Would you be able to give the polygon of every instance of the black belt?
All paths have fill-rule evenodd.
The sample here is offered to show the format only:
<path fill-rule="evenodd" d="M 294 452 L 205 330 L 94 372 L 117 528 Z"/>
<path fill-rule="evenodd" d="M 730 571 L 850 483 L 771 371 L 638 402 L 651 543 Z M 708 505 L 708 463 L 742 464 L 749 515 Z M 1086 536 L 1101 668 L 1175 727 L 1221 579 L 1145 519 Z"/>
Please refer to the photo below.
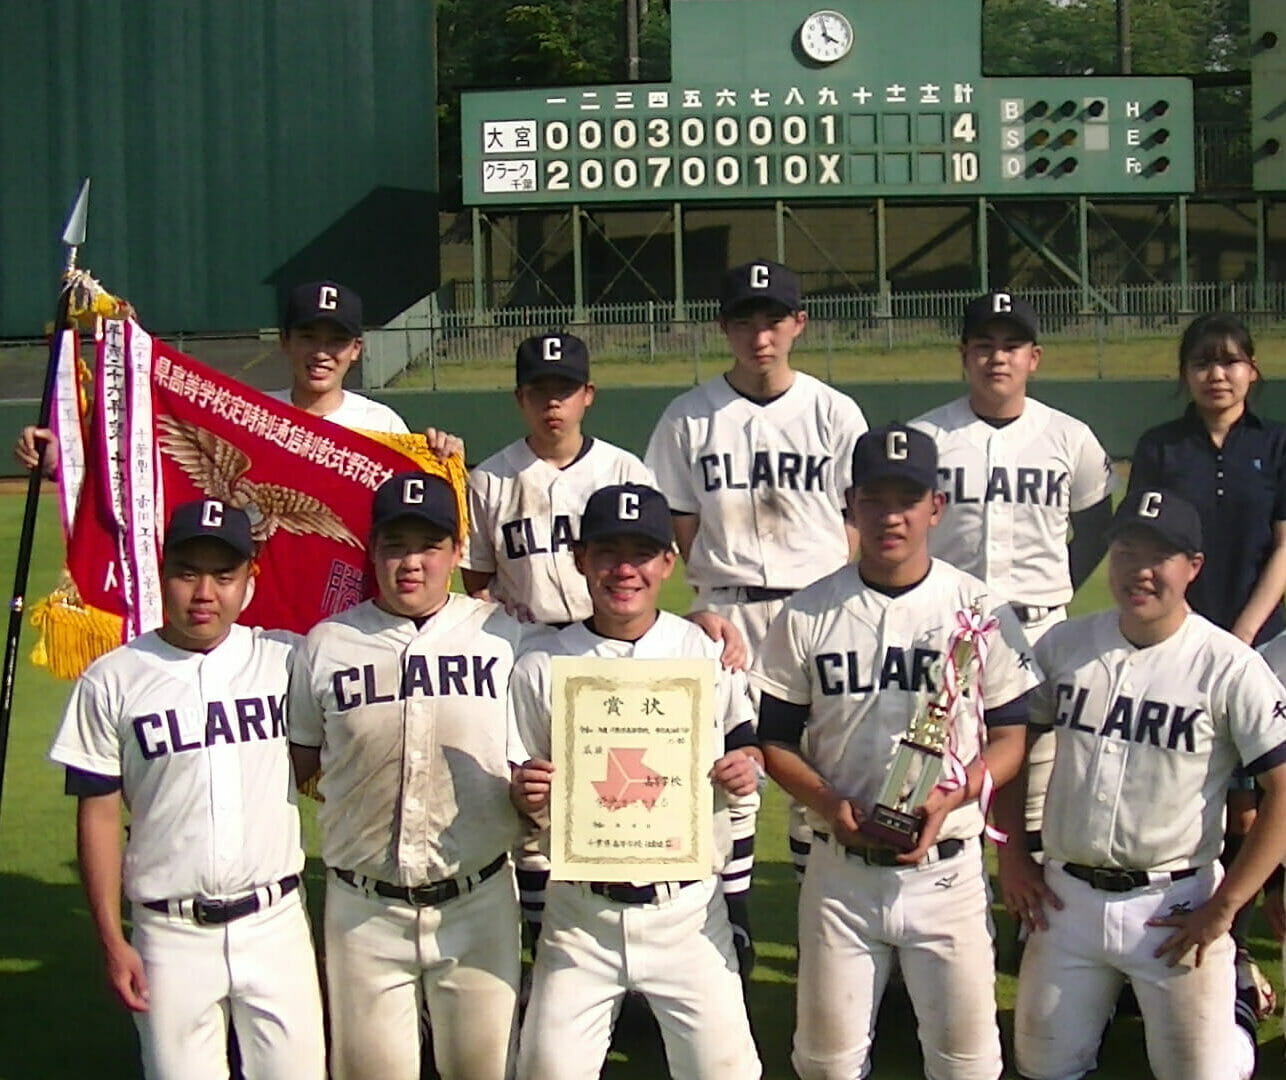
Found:
<path fill-rule="evenodd" d="M 398 900 L 416 907 L 436 906 L 456 898 L 463 892 L 470 891 L 500 871 L 507 861 L 508 853 L 501 853 L 492 861 L 474 874 L 411 887 L 395 885 L 360 875 L 350 870 L 334 869 L 335 876 L 346 884 L 364 891 L 369 890 L 384 898 Z"/>
<path fill-rule="evenodd" d="M 143 907 L 160 913 L 188 915 L 199 925 L 222 925 L 252 914 L 275 902 L 270 895 L 266 902 L 261 895 L 267 889 L 260 889 L 233 900 L 209 899 L 198 897 L 187 900 L 165 900 L 142 902 Z M 292 874 L 274 883 L 279 892 L 278 899 L 287 895 L 298 887 L 301 881 L 299 874 Z"/>
<path fill-rule="evenodd" d="M 741 588 L 747 602 L 760 602 L 784 599 L 792 595 L 799 590 L 786 588 L 774 588 L 751 586 L 742 586 Z"/>
<path fill-rule="evenodd" d="M 893 849 L 881 847 L 856 847 L 844 846 L 845 853 L 861 859 L 869 865 L 904 868 L 912 864 L 899 862 L 897 857 L 905 853 Z M 931 850 L 935 850 L 939 861 L 955 857 L 964 849 L 965 841 L 960 839 L 950 839 L 939 842 Z M 815 831 L 814 836 L 824 842 L 829 842 L 830 838 L 829 834 Z"/>
<path fill-rule="evenodd" d="M 658 889 L 655 884 L 635 885 L 624 883 L 591 882 L 589 886 L 591 892 L 618 903 L 631 904 L 643 904 L 655 902 L 658 897 Z M 672 883 L 679 888 L 684 888 L 697 883 L 696 881 L 682 881 Z"/>
<path fill-rule="evenodd" d="M 1168 872 L 1149 872 L 1116 868 L 1094 867 L 1080 864 L 1066 863 L 1061 868 L 1068 874 L 1089 884 L 1092 888 L 1109 892 L 1124 892 L 1154 884 L 1165 884 L 1164 878 L 1168 878 L 1171 883 L 1194 876 L 1198 871 L 1197 867 Z"/>

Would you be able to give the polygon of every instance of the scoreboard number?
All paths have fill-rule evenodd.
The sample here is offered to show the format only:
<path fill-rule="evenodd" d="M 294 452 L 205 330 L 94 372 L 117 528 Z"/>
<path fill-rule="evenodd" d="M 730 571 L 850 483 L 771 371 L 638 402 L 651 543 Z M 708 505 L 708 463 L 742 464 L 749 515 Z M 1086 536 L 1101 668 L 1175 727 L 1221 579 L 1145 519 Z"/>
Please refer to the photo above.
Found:
<path fill-rule="evenodd" d="M 974 113 L 970 112 L 959 113 L 952 125 L 951 132 L 951 140 L 967 143 L 973 143 L 977 137 L 977 132 Z"/>

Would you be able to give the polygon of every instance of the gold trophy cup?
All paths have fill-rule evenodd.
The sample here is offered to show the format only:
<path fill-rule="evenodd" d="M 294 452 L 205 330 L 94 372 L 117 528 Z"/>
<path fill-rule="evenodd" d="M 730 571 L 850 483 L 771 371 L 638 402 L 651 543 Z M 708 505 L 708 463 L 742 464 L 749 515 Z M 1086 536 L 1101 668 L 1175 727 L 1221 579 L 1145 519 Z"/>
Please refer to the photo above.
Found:
<path fill-rule="evenodd" d="M 877 844 L 904 852 L 912 850 L 918 842 L 922 819 L 914 810 L 923 805 L 943 775 L 944 759 L 956 704 L 967 689 L 977 666 L 974 661 L 979 631 L 966 631 L 955 638 L 948 661 L 953 667 L 956 679 L 949 686 L 941 661 L 934 666 L 934 683 L 939 689 L 921 705 L 906 734 L 902 737 L 873 809 L 860 826 L 860 831 Z M 975 600 L 970 610 L 969 626 L 978 627 L 981 615 L 981 601 Z"/>

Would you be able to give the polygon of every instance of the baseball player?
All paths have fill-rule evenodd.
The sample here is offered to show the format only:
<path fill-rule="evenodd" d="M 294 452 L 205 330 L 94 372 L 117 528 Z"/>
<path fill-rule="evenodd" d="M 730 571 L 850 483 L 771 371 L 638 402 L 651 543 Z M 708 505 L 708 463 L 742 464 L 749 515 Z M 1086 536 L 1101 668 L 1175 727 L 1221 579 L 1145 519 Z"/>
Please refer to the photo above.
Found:
<path fill-rule="evenodd" d="M 1034 646 L 1045 680 L 1032 701 L 1032 725 L 1056 734 L 1057 749 L 1046 799 L 1043 869 L 1029 863 L 1018 887 L 1009 887 L 1004 901 L 1030 932 L 1021 967 L 1014 1024 L 1018 1071 L 1034 1080 L 1083 1076 L 1094 1068 L 1101 1035 L 1125 980 L 1131 983 L 1142 1013 L 1150 1068 L 1160 1080 L 1246 1078 L 1254 1071 L 1254 1005 L 1238 1008 L 1231 921 L 1286 853 L 1286 704 L 1281 687 L 1261 656 L 1187 607 L 1184 591 L 1202 568 L 1202 530 L 1196 509 L 1171 491 L 1143 490 L 1128 493 L 1113 521 L 1108 575 L 1116 609 L 1056 625 Z M 1266 791 L 1261 813 L 1226 876 L 1218 861 L 1225 789 L 1238 760 Z"/>
<path fill-rule="evenodd" d="M 166 530 L 162 566 L 164 625 L 99 658 L 76 683 L 50 754 L 66 769 L 66 791 L 78 797 L 77 830 L 81 871 L 112 989 L 135 1016 L 146 1077 L 191 1080 L 227 1078 L 226 1042 L 230 1018 L 240 1030 L 244 1063 L 249 1076 L 319 1080 L 325 1075 L 321 1006 L 312 944 L 300 887 L 304 858 L 286 748 L 287 671 L 299 637 L 233 625 L 250 596 L 251 524 L 244 512 L 214 499 L 177 506 Z M 127 942 L 121 927 L 121 887 L 131 904 L 132 938 Z M 121 805 L 131 813 L 122 861 Z"/>
<path fill-rule="evenodd" d="M 675 566 L 673 523 L 665 498 L 652 487 L 624 483 L 594 492 L 585 506 L 574 557 L 591 593 L 593 615 L 553 635 L 546 635 L 518 662 L 511 687 L 515 728 L 510 747 L 513 804 L 527 816 L 546 811 L 551 785 L 559 782 L 549 761 L 551 714 L 550 656 L 708 658 L 715 675 L 714 744 L 718 757 L 710 763 L 716 823 L 716 865 L 700 880 L 641 885 L 566 881 L 551 882 L 520 1049 L 517 1073 L 526 1080 L 563 1080 L 598 1077 L 609 1045 L 614 1011 L 627 991 L 638 991 L 647 999 L 660 1025 L 671 1077 L 725 1080 L 760 1077 L 760 1068 L 740 988 L 731 927 L 716 871 L 730 852 L 731 835 L 725 798 L 755 792 L 762 772 L 744 677 L 718 667 L 719 646 L 689 622 L 657 609 L 658 593 Z"/>
<path fill-rule="evenodd" d="M 515 396 L 529 433 L 478 465 L 469 475 L 469 539 L 461 565 L 464 588 L 470 595 L 502 602 L 518 619 L 562 627 L 590 616 L 592 606 L 583 575 L 576 568 L 573 551 L 585 502 L 595 490 L 617 483 L 653 484 L 652 474 L 636 456 L 605 441 L 582 434 L 581 424 L 594 399 L 587 345 L 573 334 L 551 334 L 526 339 L 517 347 Z M 525 850 L 517 861 L 517 878 L 524 918 L 534 943 L 538 938 L 549 866 L 536 851 Z M 725 666 L 744 666 L 744 648 L 738 632 L 712 613 L 696 612 L 692 617 L 712 639 L 725 641 Z M 744 878 L 738 874 L 734 884 L 744 891 Z"/>
<path fill-rule="evenodd" d="M 862 434 L 853 453 L 849 514 L 860 535 L 859 558 L 792 596 L 771 625 L 750 678 L 760 691 L 759 733 L 769 774 L 807 809 L 814 840 L 799 899 L 799 970 L 792 1064 L 802 1078 L 866 1077 L 878 1008 L 896 955 L 917 1017 L 926 1075 L 934 1080 L 997 1080 L 1002 1064 L 994 996 L 994 965 L 987 884 L 981 848 L 987 775 L 1001 786 L 1018 770 L 1025 751 L 1026 695 L 1034 683 L 1027 643 L 1011 610 L 976 578 L 929 555 L 929 535 L 944 511 L 935 446 L 923 431 L 895 424 Z M 923 820 L 915 848 L 902 854 L 862 833 L 904 735 L 925 707 L 926 697 L 943 692 L 956 629 L 968 626 L 980 637 L 978 677 L 954 709 L 954 760 L 968 768 L 935 790 L 917 811 Z"/>
<path fill-rule="evenodd" d="M 689 582 L 697 591 L 696 606 L 724 615 L 742 630 L 752 654 L 758 649 L 768 626 L 789 594 L 850 561 L 857 537 L 844 518 L 845 471 L 855 441 L 868 425 L 854 400 L 790 365 L 790 352 L 807 325 L 798 275 L 778 263 L 759 260 L 729 269 L 723 281 L 719 322 L 734 358 L 729 370 L 676 398 L 664 412 L 650 438 L 645 457 L 675 515 L 675 532 Z M 734 856 L 727 873 L 741 878 L 726 881 L 744 965 L 753 962 L 745 897 L 753 866 L 754 818 L 749 808 L 735 829 Z M 799 873 L 807 857 L 809 836 L 798 807 L 790 823 L 790 847 Z"/>
<path fill-rule="evenodd" d="M 301 785 L 321 768 L 319 821 L 328 875 L 325 928 L 333 1077 L 410 1080 L 420 1073 L 418 1018 L 424 1001 L 432 1018 L 435 1065 L 444 1079 L 501 1080 L 510 1069 L 519 973 L 519 910 L 509 854 L 517 835 L 517 818 L 508 800 L 507 724 L 509 676 L 523 628 L 497 605 L 448 591 L 461 551 L 455 493 L 444 479 L 413 471 L 392 477 L 375 492 L 370 550 L 379 596 L 319 623 L 307 636 L 291 672 L 291 756 Z"/>
<path fill-rule="evenodd" d="M 1027 396 L 1028 378 L 1037 371 L 1042 354 L 1037 313 L 1027 300 L 1003 290 L 976 297 L 965 308 L 959 349 L 968 393 L 910 422 L 933 437 L 939 452 L 939 488 L 948 500 L 941 524 L 930 534 L 930 553 L 982 579 L 997 598 L 1009 601 L 1031 644 L 1065 616 L 1065 606 L 1076 588 L 1092 573 L 1106 550 L 1105 532 L 1111 520 L 1112 471 L 1110 458 L 1086 423 Z M 1010 852 L 1040 850 L 1041 810 L 1054 750 L 1052 734 L 1034 742 L 1029 759 L 1025 830 L 1001 848 L 1000 871 L 1007 873 Z"/>

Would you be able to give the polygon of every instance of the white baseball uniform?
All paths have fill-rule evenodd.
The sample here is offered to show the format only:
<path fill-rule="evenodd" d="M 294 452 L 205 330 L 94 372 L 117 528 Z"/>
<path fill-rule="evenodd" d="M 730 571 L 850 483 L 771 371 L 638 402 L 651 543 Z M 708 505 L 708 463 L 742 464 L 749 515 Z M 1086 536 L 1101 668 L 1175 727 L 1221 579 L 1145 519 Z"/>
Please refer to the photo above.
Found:
<path fill-rule="evenodd" d="M 1280 685 L 1261 656 L 1199 615 L 1190 612 L 1174 635 L 1149 648 L 1136 648 L 1121 635 L 1116 609 L 1059 624 L 1034 647 L 1046 680 L 1032 699 L 1031 724 L 1055 731 L 1057 750 L 1046 800 L 1044 840 L 1046 882 L 1064 903 L 1061 911 L 1045 906 L 1049 929 L 1030 934 L 1022 962 L 1016 1012 L 1015 1044 L 1020 1072 L 1032 1078 L 1077 1077 L 1093 1069 L 1102 1033 L 1126 978 L 1131 982 L 1143 1014 L 1150 1066 L 1160 1080 L 1200 1080 L 1250 1076 L 1254 1058 L 1248 1041 L 1234 1034 L 1234 943 L 1228 935 L 1208 947 L 1201 967 L 1168 965 L 1152 954 L 1172 931 L 1145 926 L 1147 919 L 1194 908 L 1210 898 L 1222 876 L 1219 860 L 1227 783 L 1238 761 L 1253 775 L 1286 759 L 1286 711 Z"/>
<path fill-rule="evenodd" d="M 1071 515 L 1096 505 L 1110 494 L 1115 484 L 1110 458 L 1087 424 L 1028 396 L 1020 417 L 998 428 L 975 415 L 965 396 L 910 421 L 933 438 L 939 453 L 939 487 L 948 504 L 941 523 L 930 533 L 930 553 L 984 580 L 996 596 L 1026 608 L 1025 630 L 1031 644 L 1065 617 L 1064 607 L 1073 596 L 1067 549 Z M 1053 737 L 1041 737 L 1030 749 L 1026 812 L 1027 830 L 1040 830 L 1043 803 L 1054 751 Z"/>
<path fill-rule="evenodd" d="M 397 413 L 387 405 L 351 391 L 344 390 L 341 404 L 333 411 L 325 415 L 323 419 L 349 429 L 370 431 L 393 434 L 409 433 L 407 425 Z M 268 397 L 292 405 L 291 389 L 268 391 Z"/>
<path fill-rule="evenodd" d="M 742 631 L 753 659 L 787 595 L 845 564 L 850 556 L 844 522 L 854 444 L 869 425 L 856 401 L 804 372 L 796 372 L 790 389 L 767 404 L 758 404 L 735 391 L 722 374 L 679 396 L 666 408 L 650 438 L 644 459 L 674 512 L 699 515 L 700 522 L 686 566 L 687 581 L 698 590 L 698 605 L 724 616 Z M 797 808 L 790 824 L 792 853 L 799 873 L 807 857 L 809 838 Z M 744 881 L 748 888 L 754 847 L 745 858 Z"/>
<path fill-rule="evenodd" d="M 227 1078 L 226 1042 L 229 1013 L 238 1033 L 248 1076 L 318 1080 L 326 1074 L 320 996 L 309 926 L 298 882 L 305 862 L 286 742 L 287 674 L 298 635 L 233 625 L 225 641 L 206 653 L 170 647 L 156 632 L 146 633 L 95 661 L 75 684 L 50 757 L 68 768 L 118 781 L 131 818 L 123 866 L 124 893 L 131 902 L 134 944 L 142 959 L 151 997 L 149 1011 L 135 1014 L 147 1077 Z M 195 921 L 194 900 L 248 904 L 259 909 L 217 926 Z"/>
<path fill-rule="evenodd" d="M 716 864 L 701 882 L 662 884 L 653 899 L 625 903 L 594 892 L 587 882 L 551 881 L 540 942 L 535 958 L 532 991 L 522 1029 L 518 1071 L 523 1080 L 572 1080 L 599 1076 L 608 1049 L 615 1009 L 627 990 L 640 991 L 648 1000 L 661 1028 L 671 1077 L 722 1080 L 759 1077 L 760 1067 L 742 997 L 730 925 L 717 874 L 730 849 L 730 826 L 722 792 L 713 792 Z M 714 761 L 725 753 L 725 736 L 752 742 L 752 713 L 743 675 L 723 671 L 717 660 L 722 649 L 693 624 L 662 611 L 653 626 L 635 643 L 600 637 L 581 622 L 537 639 L 516 666 L 512 686 L 514 727 L 509 754 L 514 763 L 550 756 L 550 655 L 651 659 L 708 657 L 716 680 Z"/>
<path fill-rule="evenodd" d="M 867 1076 L 876 1016 L 896 951 L 916 1011 L 927 1076 L 940 1080 L 995 1080 L 1001 1070 L 988 890 L 980 840 L 985 818 L 976 802 L 960 806 L 944 819 L 938 842 L 923 861 L 911 867 L 877 865 L 827 836 L 827 822 L 808 814 L 815 838 L 799 900 L 799 970 L 793 1064 L 800 1077 Z M 957 612 L 967 611 L 976 599 L 991 608 L 986 586 L 974 577 L 935 559 L 925 580 L 893 597 L 864 583 L 856 566 L 845 566 L 791 597 L 772 626 L 750 679 L 762 693 L 808 710 L 797 753 L 835 790 L 868 810 L 874 805 L 900 741 L 934 685 L 933 665 L 946 655 Z M 1003 603 L 993 612 L 1000 626 L 989 632 L 981 699 L 993 708 L 1018 700 L 1035 684 L 1027 644 L 1012 612 Z M 957 756 L 967 764 L 983 749 L 970 701 L 956 712 Z"/>
<path fill-rule="evenodd" d="M 579 536 L 580 516 L 590 495 L 604 487 L 623 483 L 654 484 L 652 474 L 635 455 L 602 440 L 587 437 L 578 459 L 561 469 L 535 456 L 525 439 L 515 441 L 474 468 L 469 477 L 470 538 L 461 565 L 464 569 L 495 574 L 490 590 L 496 598 L 527 604 L 537 622 L 560 625 L 589 617 L 592 608 L 585 580 L 575 566 L 572 549 Z"/>
<path fill-rule="evenodd" d="M 508 797 L 508 683 L 523 628 L 496 605 L 453 593 L 443 608 L 424 621 L 391 615 L 370 600 L 322 622 L 309 633 L 296 658 L 291 678 L 291 742 L 320 749 L 322 855 L 329 870 L 325 922 L 333 1076 L 412 1080 L 420 1075 L 418 1018 L 423 999 L 432 1018 L 436 1065 L 444 1077 L 504 1078 L 511 1066 L 519 966 L 518 905 L 509 857 L 519 826 Z"/>

